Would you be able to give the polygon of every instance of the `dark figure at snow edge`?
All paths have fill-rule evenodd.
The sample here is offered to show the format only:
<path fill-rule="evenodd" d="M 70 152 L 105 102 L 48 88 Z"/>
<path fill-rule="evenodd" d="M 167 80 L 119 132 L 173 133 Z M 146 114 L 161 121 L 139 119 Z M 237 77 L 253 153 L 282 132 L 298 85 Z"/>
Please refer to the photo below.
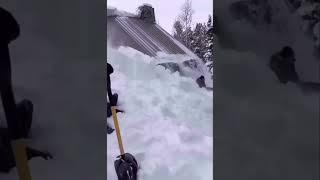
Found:
<path fill-rule="evenodd" d="M 309 91 L 310 92 L 320 92 L 320 83 L 314 82 L 310 82 L 302 81 L 296 71 L 295 64 L 296 61 L 295 56 L 294 50 L 289 46 L 284 46 L 280 52 L 278 52 L 271 56 L 270 64 L 269 65 L 272 70 L 276 75 L 280 82 L 284 84 L 290 82 L 294 83 L 305 92 Z"/>
<path fill-rule="evenodd" d="M 270 62 L 270 68 L 274 71 L 278 78 L 280 82 L 285 84 L 290 81 L 293 82 L 297 83 L 299 80 L 299 78 L 295 68 L 295 61 L 296 61 L 294 52 L 292 48 L 288 46 L 284 46 L 281 51 L 276 53 L 277 54 L 272 55 Z"/>
<path fill-rule="evenodd" d="M 205 79 L 203 75 L 201 75 L 196 81 L 199 87 L 201 88 L 205 87 L 203 88 L 206 88 Z"/>

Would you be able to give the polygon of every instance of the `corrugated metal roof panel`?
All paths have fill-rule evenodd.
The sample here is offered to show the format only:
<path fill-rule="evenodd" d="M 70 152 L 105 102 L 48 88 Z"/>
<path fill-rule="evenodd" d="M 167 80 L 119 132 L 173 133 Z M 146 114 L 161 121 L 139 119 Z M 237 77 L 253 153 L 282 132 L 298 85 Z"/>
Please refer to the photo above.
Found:
<path fill-rule="evenodd" d="M 108 41 L 114 46 L 127 46 L 131 47 L 151 56 L 156 56 L 158 52 L 163 52 L 169 54 L 186 54 L 190 55 L 190 53 L 185 52 L 186 47 L 181 48 L 181 44 L 178 45 L 176 41 L 174 41 L 170 34 L 163 31 L 163 29 L 159 29 L 158 25 L 156 24 L 146 22 L 136 17 L 114 16 L 107 16 L 107 31 Z"/>

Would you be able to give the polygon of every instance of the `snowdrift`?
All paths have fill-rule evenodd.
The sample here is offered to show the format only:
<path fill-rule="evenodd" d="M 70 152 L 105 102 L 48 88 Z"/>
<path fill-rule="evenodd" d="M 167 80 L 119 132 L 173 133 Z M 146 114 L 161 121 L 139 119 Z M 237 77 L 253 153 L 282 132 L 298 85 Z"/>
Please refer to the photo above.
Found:
<path fill-rule="evenodd" d="M 46 161 L 40 158 L 33 158 L 29 163 L 33 180 L 77 180 L 106 179 L 106 167 L 104 158 L 106 147 L 106 132 L 105 123 L 106 107 L 105 54 L 105 42 L 102 38 L 105 34 L 104 25 L 98 26 L 104 19 L 102 10 L 97 12 L 96 7 L 103 7 L 104 1 L 100 4 L 77 1 L 70 1 L 61 3 L 54 1 L 47 2 L 34 0 L 29 2 L 15 1 L 2 1 L 1 5 L 10 11 L 17 19 L 21 26 L 21 36 L 15 41 L 10 44 L 13 85 L 17 101 L 27 98 L 33 101 L 34 107 L 34 117 L 31 132 L 32 139 L 28 140 L 28 145 L 41 150 L 47 150 L 53 154 L 54 159 Z M 0 174 L 0 180 L 18 180 L 17 170 L 13 169 L 9 174 Z M 6 127 L 4 115 L 0 104 L 0 125 Z M 72 15 L 70 17 L 70 7 L 72 7 Z M 57 13 L 62 18 L 57 18 Z M 95 20 L 85 19 L 89 17 Z M 85 13 L 85 18 L 81 18 Z M 97 30 L 101 26 L 101 31 Z"/>
<path fill-rule="evenodd" d="M 27 98 L 32 100 L 34 104 L 34 117 L 31 132 L 31 139 L 27 141 L 29 146 L 42 150 L 47 150 L 53 154 L 54 159 L 46 161 L 41 158 L 35 158 L 28 162 L 30 167 L 33 180 L 40 180 L 75 179 L 79 180 L 98 179 L 105 176 L 105 166 L 104 162 L 101 158 L 105 149 L 105 127 L 104 108 L 104 100 L 100 100 L 96 99 L 101 97 L 100 89 L 105 89 L 105 83 L 103 73 L 103 68 L 98 67 L 100 63 L 94 63 L 86 60 L 75 63 L 59 62 L 50 52 L 39 53 L 43 55 L 49 53 L 53 61 L 45 61 L 39 58 L 30 58 L 29 61 L 19 61 L 13 60 L 14 84 L 17 102 L 23 98 Z M 0 180 L 18 180 L 18 175 L 15 168 L 8 174 L 0 174 Z M 5 117 L 1 105 L 1 126 L 7 127 L 4 117 Z M 90 85 L 94 80 L 96 84 L 100 84 L 100 88 L 94 91 Z M 33 71 L 28 71 L 28 75 L 18 72 L 25 72 L 25 68 Z M 35 69 L 32 64 L 36 64 L 41 68 Z M 30 50 L 26 55 L 25 56 L 30 57 Z M 97 105 L 98 101 L 102 104 Z"/>
<path fill-rule="evenodd" d="M 139 16 L 133 13 L 131 13 L 124 11 L 123 11 L 111 6 L 107 6 L 107 16 L 116 16 L 131 17 L 137 17 Z"/>
<path fill-rule="evenodd" d="M 113 91 L 119 94 L 119 106 L 127 112 L 123 114 L 118 113 L 118 115 L 123 136 L 125 151 L 135 155 L 142 168 L 139 173 L 139 180 L 160 180 L 164 179 L 181 180 L 208 180 L 213 178 L 212 170 L 213 166 L 213 136 L 212 123 L 213 115 L 212 92 L 199 88 L 192 78 L 182 77 L 178 73 L 170 74 L 170 70 L 166 70 L 161 66 L 157 65 L 158 60 L 183 60 L 184 56 L 174 55 L 166 55 L 162 54 L 161 57 L 150 57 L 142 53 L 131 48 L 121 47 L 118 49 L 112 49 L 108 48 L 108 59 L 115 69 L 115 73 L 111 75 L 112 87 Z M 116 176 L 113 163 L 119 152 L 115 133 L 107 136 L 107 179 L 116 179 Z M 113 120 L 110 118 L 108 123 L 113 124 Z"/>
<path fill-rule="evenodd" d="M 227 1 L 218 1 L 215 5 L 215 13 L 218 18 L 219 34 L 215 41 L 215 67 L 214 72 L 216 79 L 214 86 L 214 120 L 214 129 L 216 152 L 221 156 L 215 156 L 215 160 L 219 163 L 214 172 L 217 179 L 240 179 L 244 178 L 255 179 L 313 179 L 318 177 L 319 161 L 319 104 L 318 93 L 304 93 L 301 89 L 290 83 L 286 85 L 280 84 L 276 77 L 268 67 L 268 62 L 271 55 L 285 45 L 292 45 L 297 57 L 297 70 L 302 79 L 318 82 L 319 63 L 312 54 L 313 42 L 305 36 L 303 32 L 297 24 L 300 18 L 289 13 L 280 1 L 270 1 L 272 6 L 281 8 L 273 15 L 275 22 L 269 25 L 262 23 L 255 26 L 249 23 L 231 18 L 229 9 L 231 4 L 238 0 L 229 0 Z"/>

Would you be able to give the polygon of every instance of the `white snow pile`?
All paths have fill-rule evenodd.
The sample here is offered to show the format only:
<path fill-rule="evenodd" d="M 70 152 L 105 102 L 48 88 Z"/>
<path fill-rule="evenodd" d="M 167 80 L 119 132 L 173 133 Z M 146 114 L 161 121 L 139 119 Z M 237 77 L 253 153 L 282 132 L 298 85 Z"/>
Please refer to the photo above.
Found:
<path fill-rule="evenodd" d="M 28 145 L 39 150 L 46 150 L 53 154 L 54 159 L 45 161 L 41 158 L 34 158 L 28 162 L 33 180 L 70 180 L 74 179 L 79 180 L 100 179 L 105 177 L 105 160 L 100 158 L 104 157 L 105 149 L 105 109 L 106 105 L 104 100 L 105 94 L 105 70 L 102 59 L 77 58 L 73 59 L 61 58 L 61 52 L 44 38 L 45 35 L 41 36 L 27 36 L 33 31 L 25 31 L 26 36 L 19 40 L 19 44 L 14 43 L 11 47 L 13 85 L 17 103 L 24 98 L 30 99 L 34 103 L 33 123 L 31 129 L 31 139 L 27 141 Z M 17 168 L 13 168 L 8 175 L 0 173 L 0 180 L 18 180 Z M 0 127 L 7 127 L 2 105 L 0 105 Z M 28 46 L 32 41 L 35 46 Z"/>
<path fill-rule="evenodd" d="M 117 16 L 132 17 L 136 17 L 137 15 L 132 13 L 117 9 L 116 7 L 108 6 L 107 7 L 107 16 Z"/>
<path fill-rule="evenodd" d="M 119 94 L 119 108 L 125 110 L 125 113 L 118 113 L 119 119 L 125 151 L 134 155 L 137 159 L 141 167 L 139 171 L 139 180 L 161 180 L 165 179 L 172 180 L 208 180 L 213 178 L 213 135 L 212 123 L 213 117 L 213 96 L 212 92 L 199 88 L 192 78 L 179 76 L 177 73 L 172 74 L 161 66 L 157 66 L 157 57 L 153 58 L 139 52 L 131 48 L 121 47 L 118 49 L 108 49 L 108 62 L 112 64 L 115 70 L 111 77 L 113 93 L 114 92 Z M 113 162 L 119 153 L 116 134 L 107 135 L 107 179 L 116 180 L 116 176 Z M 113 121 L 111 117 L 108 122 L 113 125 Z M 167 59 L 172 59 L 173 54 Z M 165 59 L 163 53 L 161 59 Z M 182 56 L 176 56 L 178 60 Z"/>
<path fill-rule="evenodd" d="M 143 3 L 142 6 L 146 6 L 153 7 L 152 4 L 148 3 Z"/>
<path fill-rule="evenodd" d="M 261 30 L 232 19 L 228 13 L 229 5 L 236 0 L 225 0 L 215 4 L 216 15 L 221 19 L 218 25 L 221 33 L 215 43 L 216 61 L 214 73 L 217 78 L 214 94 L 219 94 L 214 97 L 214 118 L 218 124 L 216 128 L 223 127 L 229 131 L 221 131 L 215 135 L 220 142 L 217 146 L 221 157 L 229 157 L 237 151 L 240 155 L 235 158 L 226 159 L 227 163 L 221 168 L 227 168 L 231 175 L 226 175 L 225 179 L 233 179 L 235 173 L 243 176 L 247 173 L 258 172 L 255 177 L 270 176 L 270 179 L 277 179 L 277 170 L 281 167 L 286 167 L 288 172 L 298 172 L 287 175 L 285 179 L 294 179 L 297 174 L 307 175 L 312 179 L 317 171 L 314 165 L 318 161 L 314 158 L 318 151 L 318 135 L 319 109 L 318 94 L 305 94 L 291 82 L 285 85 L 280 83 L 275 75 L 268 66 L 270 56 L 286 45 L 291 45 L 296 52 L 297 62 L 296 68 L 302 80 L 318 82 L 319 65 L 312 53 L 312 45 L 311 40 L 304 36 L 302 31 L 297 25 L 296 17 L 286 14 L 291 17 L 288 23 L 282 22 L 281 32 L 270 28 Z M 310 155 L 314 161 L 309 158 L 299 158 L 302 153 Z M 256 163 L 257 159 L 262 160 L 262 164 Z M 285 9 L 281 9 L 282 13 L 287 13 Z M 288 163 L 295 167 L 288 167 Z M 225 43 L 221 48 L 219 44 Z M 243 154 L 243 160 L 239 157 Z"/>
<path fill-rule="evenodd" d="M 207 87 L 213 88 L 213 81 L 207 67 L 200 58 L 195 59 L 191 58 L 190 57 L 189 55 L 175 54 L 167 54 L 162 52 L 158 52 L 156 57 L 153 62 L 156 62 L 157 64 L 164 63 L 170 63 L 170 62 L 174 63 L 178 65 L 180 69 L 181 75 L 194 79 L 194 83 L 202 74 L 205 78 L 205 82 Z M 188 62 L 190 66 L 185 65 L 186 62 Z"/>

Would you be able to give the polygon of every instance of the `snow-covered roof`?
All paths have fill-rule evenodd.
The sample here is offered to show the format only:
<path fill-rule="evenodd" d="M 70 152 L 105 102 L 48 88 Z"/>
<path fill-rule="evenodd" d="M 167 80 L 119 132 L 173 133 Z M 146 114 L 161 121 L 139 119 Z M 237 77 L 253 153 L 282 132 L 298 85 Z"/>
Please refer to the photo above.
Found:
<path fill-rule="evenodd" d="M 138 14 L 129 13 L 110 6 L 107 9 L 107 30 L 108 42 L 112 46 L 126 46 L 131 47 L 138 50 L 143 53 L 152 56 L 157 56 L 158 52 L 162 52 L 168 54 L 184 54 L 189 56 L 194 59 L 198 58 L 196 55 L 181 43 L 175 39 L 159 25 L 155 23 L 149 23 L 140 18 Z M 153 5 L 147 4 L 143 4 L 142 6 L 151 6 Z"/>

